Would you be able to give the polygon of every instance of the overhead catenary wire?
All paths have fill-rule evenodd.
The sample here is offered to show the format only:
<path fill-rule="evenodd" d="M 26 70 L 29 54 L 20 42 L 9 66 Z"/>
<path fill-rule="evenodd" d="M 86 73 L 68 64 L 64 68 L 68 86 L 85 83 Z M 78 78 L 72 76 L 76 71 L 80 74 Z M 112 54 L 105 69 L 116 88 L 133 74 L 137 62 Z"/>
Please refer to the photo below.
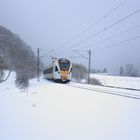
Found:
<path fill-rule="evenodd" d="M 93 43 L 87 46 L 88 47 L 86 48 L 91 47 L 94 45 L 94 47 L 98 45 L 99 44 L 104 43 L 102 42 L 108 41 L 114 38 L 115 37 L 119 37 L 117 36 L 121 37 L 119 36 L 125 34 L 129 32 L 137 29 L 140 28 L 140 25 L 136 25 L 138 26 L 135 26 L 124 31 L 117 34 L 111 36 L 105 39 L 100 40 Z M 82 47 L 83 47 L 83 46 L 82 45 Z"/>
<path fill-rule="evenodd" d="M 93 50 L 94 52 L 101 51 L 105 49 L 114 47 L 118 45 L 126 43 L 137 39 L 140 39 L 140 35 L 138 36 L 136 36 L 122 41 L 109 45 L 105 47 L 100 48 Z"/>
<path fill-rule="evenodd" d="M 90 36 L 85 39 L 84 39 L 77 43 L 73 45 L 68 47 L 68 48 L 72 48 L 76 46 L 78 46 L 83 43 L 91 39 L 92 38 L 96 37 L 97 36 L 107 30 L 118 24 L 131 17 L 140 12 L 140 9 L 138 9 L 128 15 L 111 24 L 111 25 L 106 26 L 108 27 L 103 28 L 94 34 Z"/>
<path fill-rule="evenodd" d="M 49 51 L 45 54 L 39 57 L 42 58 L 47 56 L 54 51 L 53 49 Z"/>
<path fill-rule="evenodd" d="M 71 42 L 79 37 L 90 29 L 94 26 L 101 22 L 102 20 L 106 18 L 119 8 L 125 3 L 127 2 L 127 0 L 123 0 L 122 2 L 117 5 L 117 6 L 112 9 L 107 13 L 96 21 L 88 26 L 79 33 L 69 40 L 65 42 L 61 45 L 60 46 L 55 48 L 55 50 L 59 49 L 63 47 L 67 44 Z"/>
<path fill-rule="evenodd" d="M 118 5 L 106 14 L 102 17 L 93 23 L 91 24 L 78 34 L 72 39 L 74 39 L 80 36 L 87 31 L 92 27 L 99 23 L 100 22 L 104 19 L 108 17 L 110 15 L 116 10 L 124 4 L 127 0 L 122 1 L 119 5 Z"/>
<path fill-rule="evenodd" d="M 72 50 L 80 56 L 88 60 L 90 59 L 88 58 L 84 55 L 78 52 L 78 50 Z M 87 51 L 86 49 L 85 51 Z"/>

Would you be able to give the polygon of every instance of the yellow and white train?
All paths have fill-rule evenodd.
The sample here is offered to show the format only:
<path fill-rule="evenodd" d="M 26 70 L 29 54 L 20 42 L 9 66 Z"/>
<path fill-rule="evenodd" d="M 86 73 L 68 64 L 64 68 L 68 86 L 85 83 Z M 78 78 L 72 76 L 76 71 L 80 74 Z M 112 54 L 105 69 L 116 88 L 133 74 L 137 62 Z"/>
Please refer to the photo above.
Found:
<path fill-rule="evenodd" d="M 51 65 L 44 70 L 43 73 L 43 77 L 47 79 L 52 80 L 56 82 L 61 82 L 65 83 L 70 82 L 71 78 L 72 66 L 72 64 L 68 59 L 64 58 L 60 58 L 58 59 L 54 59 Z"/>

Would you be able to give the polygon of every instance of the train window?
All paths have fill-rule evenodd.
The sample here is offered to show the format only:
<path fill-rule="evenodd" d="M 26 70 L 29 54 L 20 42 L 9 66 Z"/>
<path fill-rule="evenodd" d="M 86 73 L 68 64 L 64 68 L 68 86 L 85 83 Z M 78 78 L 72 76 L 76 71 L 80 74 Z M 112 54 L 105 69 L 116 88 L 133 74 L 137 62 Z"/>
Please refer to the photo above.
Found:
<path fill-rule="evenodd" d="M 68 71 L 70 66 L 70 61 L 69 60 L 65 60 L 61 59 L 60 61 L 59 59 L 59 65 L 61 70 Z"/>
<path fill-rule="evenodd" d="M 55 66 L 55 72 L 59 71 L 58 70 L 57 66 Z"/>
<path fill-rule="evenodd" d="M 53 67 L 51 67 L 43 71 L 43 74 L 49 74 L 53 72 Z"/>
<path fill-rule="evenodd" d="M 66 63 L 60 63 L 60 69 L 63 70 L 68 71 L 69 70 L 70 64 Z"/>

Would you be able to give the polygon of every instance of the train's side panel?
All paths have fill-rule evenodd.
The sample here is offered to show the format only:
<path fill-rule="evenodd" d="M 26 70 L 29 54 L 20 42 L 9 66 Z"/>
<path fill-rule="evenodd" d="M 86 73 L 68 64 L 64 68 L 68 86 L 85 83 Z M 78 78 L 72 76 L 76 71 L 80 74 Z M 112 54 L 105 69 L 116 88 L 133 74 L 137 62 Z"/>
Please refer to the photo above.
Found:
<path fill-rule="evenodd" d="M 47 68 L 47 69 L 43 71 L 43 77 L 46 79 L 52 80 L 53 76 L 53 68 L 54 70 L 53 65 L 51 65 L 51 66 Z"/>
<path fill-rule="evenodd" d="M 45 74 L 42 76 L 46 79 L 52 80 L 53 76 L 53 72 L 52 74 Z"/>
<path fill-rule="evenodd" d="M 53 74 L 54 79 L 61 79 L 60 70 L 58 63 L 58 61 L 55 61 L 54 64 L 54 72 L 53 70 L 54 76 Z"/>

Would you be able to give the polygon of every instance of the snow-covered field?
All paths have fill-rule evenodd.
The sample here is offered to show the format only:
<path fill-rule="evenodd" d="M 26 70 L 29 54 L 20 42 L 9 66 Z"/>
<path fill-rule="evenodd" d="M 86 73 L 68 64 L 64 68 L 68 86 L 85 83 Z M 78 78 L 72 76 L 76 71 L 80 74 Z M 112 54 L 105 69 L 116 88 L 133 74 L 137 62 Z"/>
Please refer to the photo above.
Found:
<path fill-rule="evenodd" d="M 140 140 L 140 100 L 133 99 L 124 97 L 106 94 L 95 91 L 86 90 L 69 86 L 66 84 L 60 84 L 52 83 L 42 79 L 38 84 L 35 79 L 30 81 L 30 85 L 26 92 L 20 92 L 14 85 L 14 73 L 6 82 L 0 84 L 0 140 Z M 139 95 L 140 91 L 130 91 L 122 89 L 112 89 L 114 90 L 118 90 L 121 92 L 127 92 Z M 91 88 L 91 86 L 82 84 L 77 84 L 82 87 Z M 95 88 L 102 89 L 106 87 L 92 86 L 93 90 Z M 70 85 L 78 85 L 75 83 L 70 83 Z M 110 88 L 106 88 L 106 90 L 110 90 Z"/>
<path fill-rule="evenodd" d="M 140 76 L 139 78 L 137 77 L 125 77 L 115 76 L 107 75 L 95 74 L 91 74 L 91 79 L 92 77 L 97 79 L 101 81 L 99 82 L 103 83 L 101 84 L 107 86 L 111 86 L 123 88 L 139 89 L 140 91 Z"/>

